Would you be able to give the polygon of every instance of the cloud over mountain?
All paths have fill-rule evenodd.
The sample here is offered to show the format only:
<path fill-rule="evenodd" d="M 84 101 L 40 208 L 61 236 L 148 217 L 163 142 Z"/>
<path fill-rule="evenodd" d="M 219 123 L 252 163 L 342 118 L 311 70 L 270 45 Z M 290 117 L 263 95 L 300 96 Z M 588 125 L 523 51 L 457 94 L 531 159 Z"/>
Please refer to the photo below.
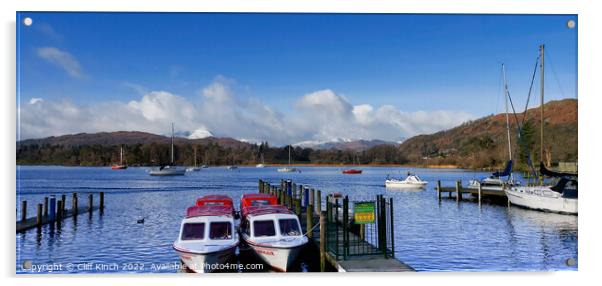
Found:
<path fill-rule="evenodd" d="M 307 141 L 328 141 L 337 138 L 396 141 L 423 133 L 430 133 L 455 126 L 475 117 L 468 113 L 451 111 L 404 111 L 391 105 L 385 105 L 377 107 L 363 103 L 355 105 L 341 95 L 330 89 L 319 90 L 300 96 L 293 107 L 294 112 L 284 114 L 255 98 L 244 98 L 236 95 L 232 87 L 237 84 L 232 80 L 219 76 L 201 90 L 197 96 L 186 97 L 166 91 L 151 91 L 141 95 L 139 99 L 126 102 L 119 101 L 95 103 L 88 106 L 75 104 L 69 101 L 53 101 L 41 98 L 28 99 L 28 104 L 22 104 L 18 110 L 20 118 L 19 130 L 20 139 L 36 138 L 83 132 L 120 131 L 141 131 L 159 134 L 168 134 L 171 129 L 170 124 L 174 121 L 177 131 L 191 138 L 201 138 L 210 136 L 231 137 L 251 142 L 268 141 L 272 144 L 281 145 Z"/>

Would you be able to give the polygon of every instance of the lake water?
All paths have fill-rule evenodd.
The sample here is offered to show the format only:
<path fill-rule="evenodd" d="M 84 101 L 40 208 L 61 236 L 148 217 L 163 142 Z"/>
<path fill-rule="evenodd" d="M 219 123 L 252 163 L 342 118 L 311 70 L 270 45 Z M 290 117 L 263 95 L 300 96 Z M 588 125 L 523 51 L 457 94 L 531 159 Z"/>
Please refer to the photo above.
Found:
<path fill-rule="evenodd" d="M 241 194 L 256 191 L 259 178 L 278 184 L 281 178 L 285 178 L 320 189 L 323 194 L 338 192 L 349 195 L 351 199 L 372 198 L 380 193 L 393 198 L 395 219 L 395 257 L 421 271 L 530 271 L 577 270 L 578 263 L 568 267 L 567 258 L 577 260 L 578 238 L 577 217 L 534 211 L 498 203 L 483 203 L 481 207 L 468 199 L 457 204 L 455 199 L 444 199 L 439 203 L 434 187 L 438 179 L 451 186 L 455 180 L 465 180 L 484 177 L 487 173 L 458 170 L 369 167 L 360 175 L 343 175 L 338 167 L 301 167 L 301 173 L 282 174 L 269 167 L 264 169 L 241 167 L 235 171 L 220 167 L 210 168 L 178 177 L 150 177 L 145 167 L 116 171 L 107 168 L 38 166 L 17 166 L 17 217 L 20 217 L 20 201 L 28 200 L 28 214 L 35 215 L 35 204 L 42 203 L 45 196 L 66 194 L 68 208 L 72 192 L 79 193 L 80 206 L 87 205 L 87 192 L 95 193 L 95 206 L 98 201 L 97 192 L 105 191 L 105 210 L 102 216 L 95 211 L 90 218 L 87 214 L 65 220 L 59 228 L 50 225 L 16 234 L 16 272 L 21 273 L 33 273 L 21 266 L 26 262 L 45 266 L 90 263 L 109 266 L 103 270 L 83 269 L 74 272 L 177 272 L 172 266 L 180 261 L 171 246 L 178 233 L 179 225 L 187 207 L 194 204 L 196 198 L 205 194 L 225 194 L 231 196 L 237 205 Z M 387 174 L 402 176 L 409 170 L 430 182 L 426 190 L 418 192 L 387 191 L 383 185 Z M 141 269 L 129 266 L 137 263 L 145 266 Z M 136 223 L 141 216 L 145 218 L 145 224 Z M 299 270 L 308 271 L 301 261 Z M 72 272 L 55 268 L 55 272 Z"/>

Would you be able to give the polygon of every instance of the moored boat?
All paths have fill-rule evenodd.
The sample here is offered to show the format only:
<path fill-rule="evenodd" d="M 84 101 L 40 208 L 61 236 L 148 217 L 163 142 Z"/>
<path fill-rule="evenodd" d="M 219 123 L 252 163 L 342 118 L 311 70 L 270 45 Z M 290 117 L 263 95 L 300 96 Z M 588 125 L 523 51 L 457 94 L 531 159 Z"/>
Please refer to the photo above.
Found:
<path fill-rule="evenodd" d="M 240 248 L 241 252 L 249 252 L 276 270 L 285 272 L 295 261 L 304 245 L 308 242 L 308 238 L 302 233 L 298 217 L 284 206 L 278 205 L 252 205 L 254 203 L 250 202 L 251 206 L 245 207 L 241 209 L 242 215 L 241 223 L 239 228 L 241 240 Z M 251 200 L 256 202 L 259 200 Z"/>
<path fill-rule="evenodd" d="M 172 127 L 171 150 L 171 165 L 162 165 L 159 167 L 150 170 L 149 173 L 152 176 L 180 176 L 185 175 L 186 171 L 186 169 L 181 167 L 175 166 L 174 153 L 174 127 L 172 122 Z"/>
<path fill-rule="evenodd" d="M 221 268 L 219 265 L 229 262 L 234 257 L 236 248 L 239 243 L 238 233 L 235 230 L 233 210 L 230 199 L 230 204 L 213 204 L 201 203 L 201 207 L 198 204 L 204 200 L 202 198 L 197 201 L 197 205 L 187 208 L 187 217 L 183 219 L 181 223 L 179 236 L 173 244 L 173 247 L 186 267 L 191 271 L 199 273 L 211 272 Z"/>
<path fill-rule="evenodd" d="M 403 180 L 387 177 L 385 184 L 386 188 L 399 189 L 411 189 L 420 190 L 426 187 L 428 183 L 427 181 L 423 181 L 418 175 L 408 172 L 407 177 Z"/>
<path fill-rule="evenodd" d="M 112 165 L 112 169 L 115 170 L 120 170 L 127 169 L 127 164 L 124 164 L 123 161 L 123 147 L 120 147 L 120 163 L 118 164 Z"/>
<path fill-rule="evenodd" d="M 343 174 L 362 174 L 362 170 L 358 169 L 347 169 L 342 171 Z"/>
<path fill-rule="evenodd" d="M 291 163 L 291 147 L 289 144 L 288 149 L 289 152 L 288 157 L 288 164 L 289 166 L 277 169 L 278 172 L 299 172 L 298 168 L 290 167 Z"/>

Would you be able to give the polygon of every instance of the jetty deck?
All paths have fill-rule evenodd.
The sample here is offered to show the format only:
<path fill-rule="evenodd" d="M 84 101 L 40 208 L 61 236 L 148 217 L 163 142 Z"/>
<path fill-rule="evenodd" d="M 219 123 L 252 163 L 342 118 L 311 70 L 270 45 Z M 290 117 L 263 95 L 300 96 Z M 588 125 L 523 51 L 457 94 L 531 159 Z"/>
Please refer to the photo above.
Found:
<path fill-rule="evenodd" d="M 380 221 L 385 221 L 392 224 L 374 224 L 371 229 L 372 233 L 368 234 L 371 239 L 366 239 L 366 230 L 362 227 L 361 236 L 356 228 L 354 232 L 348 227 L 349 223 L 347 216 L 343 216 L 338 210 L 348 209 L 348 198 L 346 204 L 338 204 L 340 198 L 336 199 L 337 203 L 333 205 L 329 200 L 333 200 L 332 195 L 327 195 L 324 201 L 320 190 L 315 190 L 299 184 L 297 193 L 297 185 L 289 181 L 281 180 L 280 185 L 275 186 L 259 179 L 259 192 L 272 194 L 278 197 L 279 203 L 286 206 L 299 216 L 303 232 L 307 234 L 312 251 L 320 253 L 321 272 L 326 270 L 326 263 L 339 272 L 415 272 L 415 269 L 395 258 L 392 220 L 392 207 L 390 213 L 382 209 L 376 211 L 377 215 L 382 210 Z M 386 201 L 381 197 L 383 207 Z M 323 205 L 326 205 L 327 210 L 322 210 Z M 339 215 L 344 218 L 339 220 Z M 378 240 L 374 239 L 378 234 Z M 333 213 L 334 208 L 337 214 Z"/>
<path fill-rule="evenodd" d="M 505 191 L 496 191 L 492 190 L 482 189 L 480 184 L 478 188 L 471 188 L 463 187 L 461 181 L 456 181 L 454 187 L 446 186 L 442 186 L 441 181 L 437 181 L 437 185 L 435 188 L 439 201 L 441 201 L 443 193 L 447 193 L 449 199 L 454 194 L 457 201 L 462 200 L 464 194 L 469 194 L 477 197 L 479 204 L 484 196 L 500 198 L 507 198 Z"/>

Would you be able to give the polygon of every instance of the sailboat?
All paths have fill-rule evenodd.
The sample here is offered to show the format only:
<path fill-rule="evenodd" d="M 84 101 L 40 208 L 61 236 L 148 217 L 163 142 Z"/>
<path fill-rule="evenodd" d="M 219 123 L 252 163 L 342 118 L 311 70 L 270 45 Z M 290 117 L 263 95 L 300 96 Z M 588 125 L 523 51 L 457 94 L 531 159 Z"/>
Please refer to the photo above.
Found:
<path fill-rule="evenodd" d="M 557 179 L 556 184 L 552 185 L 545 184 L 542 178 L 539 185 L 531 186 L 516 186 L 506 189 L 505 192 L 511 204 L 531 209 L 577 215 L 578 213 L 578 191 L 577 174 L 556 172 L 548 170 L 543 163 L 543 161 L 540 161 L 540 176 L 547 176 Z M 544 45 L 540 45 L 540 89 L 541 103 L 540 108 L 541 110 L 540 159 L 543 160 L 544 150 L 543 151 L 544 125 Z"/>
<path fill-rule="evenodd" d="M 261 163 L 256 165 L 256 168 L 265 168 L 264 155 L 265 154 L 261 153 Z"/>
<path fill-rule="evenodd" d="M 519 183 L 514 181 L 512 176 L 513 162 L 510 129 L 510 124 L 508 104 L 510 93 L 509 95 L 505 66 L 506 65 L 502 64 L 502 70 L 504 82 L 505 111 L 508 146 L 508 159 L 504 171 L 492 173 L 489 177 L 478 180 L 470 180 L 467 188 L 472 189 L 479 189 L 479 185 L 483 191 L 499 192 L 503 193 L 505 188 L 512 186 L 519 185 Z M 503 181 L 502 177 L 507 177 L 507 179 Z"/>
<path fill-rule="evenodd" d="M 288 164 L 289 166 L 282 168 L 280 168 L 276 171 L 281 172 L 298 172 L 298 169 L 293 167 L 290 167 L 291 163 L 291 147 L 289 144 L 288 149 L 289 153 L 288 160 Z"/>
<path fill-rule="evenodd" d="M 157 168 L 151 170 L 149 173 L 152 176 L 178 176 L 185 175 L 186 169 L 176 166 L 175 167 L 174 152 L 174 125 L 172 122 L 172 126 L 171 149 L 171 165 L 163 165 Z"/>
<path fill-rule="evenodd" d="M 120 150 L 120 163 L 117 165 L 113 165 L 111 168 L 114 170 L 120 170 L 127 169 L 128 166 L 127 165 L 123 163 L 123 148 L 121 145 Z"/>
<path fill-rule="evenodd" d="M 186 171 L 191 172 L 197 172 L 201 170 L 202 169 L 197 166 L 197 150 L 195 146 L 194 149 L 194 166 L 192 167 L 187 168 Z"/>

